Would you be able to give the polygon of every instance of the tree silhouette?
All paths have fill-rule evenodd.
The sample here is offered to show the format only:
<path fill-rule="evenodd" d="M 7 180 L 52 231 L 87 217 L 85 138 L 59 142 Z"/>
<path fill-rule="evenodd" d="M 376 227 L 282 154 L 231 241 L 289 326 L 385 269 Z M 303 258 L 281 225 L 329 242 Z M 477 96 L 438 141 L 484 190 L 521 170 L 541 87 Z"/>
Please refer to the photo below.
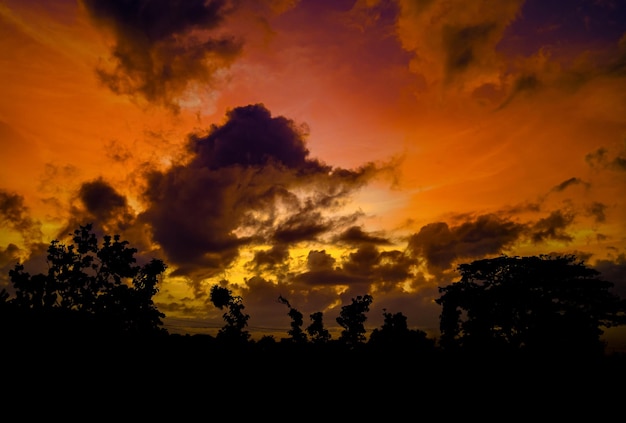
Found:
<path fill-rule="evenodd" d="M 308 341 L 306 333 L 302 330 L 303 320 L 303 314 L 296 309 L 291 306 L 288 300 L 281 296 L 279 296 L 278 300 L 289 308 L 289 312 L 288 314 L 292 320 L 291 325 L 290 323 L 291 329 L 287 332 L 290 336 L 291 341 L 298 343 L 305 343 Z"/>
<path fill-rule="evenodd" d="M 439 289 L 441 296 L 435 301 L 443 307 L 440 318 L 441 344 L 447 350 L 461 349 L 468 351 L 523 351 L 542 354 L 595 355 L 602 353 L 605 348 L 599 337 L 604 332 L 599 328 L 624 324 L 625 304 L 618 297 L 609 292 L 612 283 L 599 279 L 597 271 L 587 267 L 573 255 L 557 256 L 540 255 L 529 257 L 513 257 L 503 256 L 491 259 L 483 259 L 459 266 L 461 277 L 460 281 Z"/>
<path fill-rule="evenodd" d="M 326 344 L 331 340 L 331 336 L 328 330 L 324 328 L 323 319 L 323 312 L 315 312 L 310 315 L 311 323 L 306 329 L 306 330 L 314 344 Z"/>
<path fill-rule="evenodd" d="M 419 352 L 433 352 L 435 345 L 434 340 L 428 338 L 427 333 L 421 330 L 413 330 L 408 328 L 407 321 L 407 317 L 400 312 L 394 314 L 390 313 L 383 309 L 384 322 L 382 326 L 373 330 L 368 341 L 369 345 L 379 350 L 384 349 L 395 351 L 402 351 L 414 353 Z"/>
<path fill-rule="evenodd" d="M 219 331 L 217 335 L 218 339 L 226 343 L 235 345 L 247 343 L 250 337 L 250 333 L 244 330 L 250 317 L 248 314 L 244 314 L 243 311 L 245 308 L 241 296 L 232 296 L 232 291 L 227 288 L 216 285 L 212 285 L 210 292 L 210 300 L 217 308 L 222 309 L 225 307 L 229 310 L 222 315 L 226 323 Z"/>
<path fill-rule="evenodd" d="M 361 344 L 365 341 L 365 335 L 366 331 L 364 324 L 367 319 L 365 313 L 369 312 L 369 307 L 373 300 L 372 295 L 366 294 L 352 299 L 352 303 L 342 307 L 340 314 L 336 319 L 337 323 L 344 328 L 341 333 L 339 340 L 348 346 L 353 348 Z"/>
<path fill-rule="evenodd" d="M 158 278 L 167 268 L 161 260 L 154 259 L 142 266 L 135 265 L 137 249 L 128 247 L 128 241 L 120 241 L 119 235 L 105 235 L 101 247 L 90 223 L 74 231 L 71 244 L 66 245 L 57 240 L 52 241 L 47 251 L 48 273 L 31 275 L 25 271 L 23 264 L 18 263 L 8 272 L 15 291 L 15 297 L 11 298 L 5 290 L 0 296 L 0 302 L 6 318 L 11 318 L 15 332 L 54 336 L 65 334 L 70 336 L 137 335 L 142 336 L 168 333 L 162 327 L 161 318 L 166 316 L 157 310 L 151 298 L 158 292 Z"/>

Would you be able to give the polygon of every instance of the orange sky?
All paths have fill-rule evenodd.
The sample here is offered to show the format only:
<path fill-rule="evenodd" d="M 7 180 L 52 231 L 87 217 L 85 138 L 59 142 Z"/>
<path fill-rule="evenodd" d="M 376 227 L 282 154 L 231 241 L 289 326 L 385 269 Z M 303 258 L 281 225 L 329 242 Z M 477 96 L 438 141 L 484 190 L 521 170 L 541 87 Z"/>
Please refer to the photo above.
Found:
<path fill-rule="evenodd" d="M 341 306 L 368 292 L 374 297 L 366 326 L 382 325 L 382 309 L 406 314 L 410 326 L 438 334 L 437 287 L 454 282 L 456 264 L 498 255 L 575 254 L 597 268 L 623 298 L 626 291 L 626 6 L 610 1 L 333 1 L 189 1 L 167 7 L 148 0 L 127 3 L 96 0 L 46 2 L 0 0 L 0 141 L 2 148 L 0 175 L 0 264 L 4 277 L 19 259 L 31 273 L 45 269 L 44 247 L 87 222 L 94 222 L 99 233 L 118 233 L 140 250 L 143 258 L 160 257 L 170 266 L 155 299 L 170 332 L 213 332 L 223 325 L 221 314 L 208 300 L 209 287 L 223 279 L 244 300 L 251 332 L 286 334 L 290 321 L 279 294 L 305 315 L 323 310 L 325 325 L 333 327 Z M 626 342 L 612 339 L 613 345 L 626 349 Z"/>

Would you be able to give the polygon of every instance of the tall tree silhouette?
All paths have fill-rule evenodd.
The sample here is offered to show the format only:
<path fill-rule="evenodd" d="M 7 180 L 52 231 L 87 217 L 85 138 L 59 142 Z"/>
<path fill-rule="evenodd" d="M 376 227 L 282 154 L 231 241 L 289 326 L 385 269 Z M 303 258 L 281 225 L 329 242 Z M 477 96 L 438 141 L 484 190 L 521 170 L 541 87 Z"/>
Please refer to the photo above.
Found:
<path fill-rule="evenodd" d="M 525 351 L 534 353 L 563 355 L 600 354 L 605 350 L 599 336 L 604 332 L 601 328 L 624 324 L 625 302 L 609 291 L 613 284 L 600 279 L 597 271 L 588 267 L 573 255 L 559 256 L 540 255 L 528 257 L 502 257 L 480 260 L 458 266 L 461 276 L 460 281 L 439 289 L 441 296 L 435 301 L 443 307 L 440 318 L 441 344 L 446 350 L 463 349 L 467 351 Z"/>
<path fill-rule="evenodd" d="M 306 330 L 310 337 L 313 343 L 318 344 L 326 344 L 331 340 L 331 336 L 328 330 L 324 327 L 323 320 L 323 313 L 318 311 L 313 313 L 310 315 L 311 323 L 307 326 Z"/>
<path fill-rule="evenodd" d="M 364 324 L 367 319 L 366 313 L 369 311 L 369 307 L 373 300 L 372 295 L 366 294 L 352 299 L 352 303 L 342 307 L 340 314 L 336 319 L 337 323 L 344 328 L 341 333 L 339 340 L 348 346 L 353 348 L 361 344 L 366 340 L 365 335 L 366 331 Z"/>
<path fill-rule="evenodd" d="M 242 312 L 245 308 L 241 296 L 234 296 L 228 288 L 217 285 L 213 285 L 210 291 L 210 300 L 219 309 L 227 308 L 229 310 L 222 315 L 226 323 L 219 331 L 217 335 L 217 339 L 233 345 L 240 344 L 244 344 L 248 342 L 250 337 L 250 333 L 246 329 L 250 316 Z"/>
<path fill-rule="evenodd" d="M 303 320 L 303 314 L 296 309 L 291 306 L 288 300 L 281 296 L 280 295 L 278 299 L 281 303 L 286 305 L 290 309 L 288 314 L 292 320 L 290 324 L 291 328 L 288 332 L 292 341 L 296 343 L 305 343 L 308 341 L 306 333 L 302 330 Z"/>
<path fill-rule="evenodd" d="M 61 333 L 84 336 L 90 334 L 97 336 L 106 334 L 143 335 L 165 334 L 161 319 L 166 316 L 158 310 L 151 299 L 158 291 L 158 278 L 167 268 L 161 260 L 154 259 L 142 266 L 135 265 L 137 249 L 128 247 L 128 241 L 121 241 L 119 236 L 104 235 L 101 247 L 90 223 L 74 231 L 71 244 L 66 245 L 57 240 L 52 241 L 47 251 L 48 273 L 30 275 L 19 262 L 9 274 L 16 295 L 11 299 L 6 291 L 0 294 L 1 305 L 6 317 L 20 317 L 12 319 L 17 331 L 55 336 Z"/>

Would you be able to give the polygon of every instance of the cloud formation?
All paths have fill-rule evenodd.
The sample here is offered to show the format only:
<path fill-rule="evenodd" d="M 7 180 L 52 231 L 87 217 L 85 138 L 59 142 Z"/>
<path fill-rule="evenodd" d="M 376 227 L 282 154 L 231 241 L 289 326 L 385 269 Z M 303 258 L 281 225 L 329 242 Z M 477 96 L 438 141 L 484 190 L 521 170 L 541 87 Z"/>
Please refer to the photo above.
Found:
<path fill-rule="evenodd" d="M 178 111 L 177 97 L 194 83 L 211 85 L 215 75 L 219 70 L 228 66 L 241 53 L 242 42 L 219 31 L 226 15 L 232 12 L 234 3 L 226 0 L 190 0 L 173 2 L 157 0 L 124 1 L 94 0 L 82 0 L 83 5 L 96 23 L 111 32 L 114 40 L 110 58 L 111 66 L 104 64 L 98 67 L 97 72 L 100 79 L 115 93 L 133 96 L 139 95 L 149 102 L 159 103 Z"/>
<path fill-rule="evenodd" d="M 205 278 L 225 269 L 238 257 L 240 247 L 245 246 L 275 245 L 274 249 L 256 255 L 256 262 L 260 267 L 275 264 L 276 257 L 286 258 L 286 246 L 317 239 L 338 228 L 354 223 L 354 215 L 330 215 L 328 211 L 339 210 L 349 196 L 382 171 L 383 167 L 367 164 L 355 170 L 334 168 L 310 157 L 306 146 L 307 128 L 281 116 L 274 117 L 261 103 L 232 109 L 222 125 L 212 125 L 208 132 L 191 134 L 188 142 L 189 160 L 175 165 L 165 171 L 154 171 L 147 175 L 147 187 L 143 195 L 147 206 L 140 219 L 152 227 L 154 240 L 161 245 L 169 261 L 176 265 L 180 274 L 191 275 L 203 268 Z"/>
<path fill-rule="evenodd" d="M 40 222 L 33 219 L 30 215 L 30 210 L 25 204 L 24 197 L 19 194 L 0 189 L 0 221 L 4 227 L 7 227 L 19 233 L 27 245 L 42 241 L 42 234 Z"/>
<path fill-rule="evenodd" d="M 451 267 L 457 259 L 472 259 L 483 256 L 501 254 L 525 232 L 525 226 L 515 222 L 503 219 L 493 214 L 478 216 L 475 220 L 465 222 L 457 226 L 450 227 L 447 222 L 435 222 L 423 226 L 418 233 L 412 235 L 408 242 L 408 247 L 416 257 L 424 256 L 429 271 L 436 274 Z"/>
<path fill-rule="evenodd" d="M 399 0 L 399 15 L 397 23 L 398 36 L 404 48 L 414 53 L 411 69 L 424 77 L 428 84 L 457 87 L 463 91 L 470 92 L 485 84 L 500 85 L 502 62 L 496 51 L 497 44 L 502 39 L 505 28 L 516 18 L 523 3 L 523 0 L 511 0 L 495 2 L 454 0 L 450 1 L 423 1 Z"/>

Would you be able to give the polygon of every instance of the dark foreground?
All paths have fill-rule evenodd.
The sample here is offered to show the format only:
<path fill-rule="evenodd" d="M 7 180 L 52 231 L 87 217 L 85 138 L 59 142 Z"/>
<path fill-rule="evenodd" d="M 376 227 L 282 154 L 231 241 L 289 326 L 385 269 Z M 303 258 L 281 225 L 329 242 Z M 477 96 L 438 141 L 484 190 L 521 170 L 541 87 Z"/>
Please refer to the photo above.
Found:
<path fill-rule="evenodd" d="M 196 339 L 169 338 L 159 340 L 127 340 L 123 342 L 56 342 L 52 340 L 11 340 L 2 346 L 2 398 L 4 411 L 14 410 L 21 418 L 7 421 L 51 419 L 55 416 L 64 416 L 64 420 L 99 421 L 141 420 L 180 421 L 225 419 L 237 422 L 251 418 L 269 418 L 280 421 L 373 421 L 444 420 L 472 417 L 495 421 L 515 421 L 544 419 L 601 421 L 623 411 L 626 403 L 626 356 L 616 354 L 593 358 L 569 357 L 507 357 L 487 354 L 451 355 L 436 351 L 422 352 L 395 350 L 356 350 L 286 346 L 267 348 L 227 348 Z"/>

